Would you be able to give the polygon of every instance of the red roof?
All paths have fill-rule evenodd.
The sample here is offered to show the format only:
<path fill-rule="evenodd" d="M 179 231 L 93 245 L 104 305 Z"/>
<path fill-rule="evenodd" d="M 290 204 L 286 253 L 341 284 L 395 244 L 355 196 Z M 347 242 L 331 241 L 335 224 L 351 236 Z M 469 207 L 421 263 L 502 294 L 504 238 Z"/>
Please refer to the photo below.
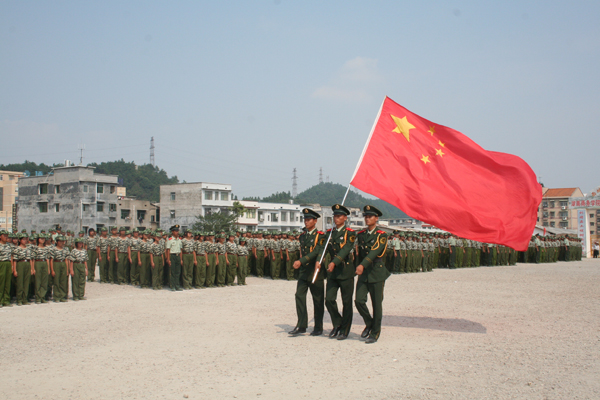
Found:
<path fill-rule="evenodd" d="M 557 188 L 553 189 L 548 189 L 543 195 L 544 198 L 551 197 L 571 197 L 573 194 L 578 188 Z"/>

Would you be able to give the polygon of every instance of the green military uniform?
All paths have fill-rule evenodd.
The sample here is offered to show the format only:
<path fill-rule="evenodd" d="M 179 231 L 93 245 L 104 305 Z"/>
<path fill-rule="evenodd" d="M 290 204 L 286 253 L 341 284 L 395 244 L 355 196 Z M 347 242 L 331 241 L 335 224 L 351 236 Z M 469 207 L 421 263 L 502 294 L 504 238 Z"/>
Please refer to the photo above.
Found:
<path fill-rule="evenodd" d="M 47 303 L 46 296 L 48 286 L 48 278 L 50 274 L 50 269 L 49 260 L 51 256 L 49 247 L 45 246 L 42 247 L 38 245 L 33 247 L 31 255 L 34 262 L 35 276 L 35 303 Z"/>
<path fill-rule="evenodd" d="M 153 241 L 147 238 L 148 234 L 148 230 L 143 233 L 144 238 L 141 241 L 139 247 L 139 257 L 141 263 L 139 273 L 139 280 L 141 288 L 150 288 L 152 284 L 152 269 L 150 259 L 151 248 Z"/>
<path fill-rule="evenodd" d="M 110 245 L 110 238 L 101 236 L 97 239 L 96 243 L 98 254 L 98 258 L 100 281 L 102 283 L 110 283 L 109 277 L 110 259 L 109 247 Z M 100 232 L 107 232 L 107 228 L 103 227 L 100 230 Z"/>
<path fill-rule="evenodd" d="M 82 249 L 80 250 L 76 248 L 71 251 L 71 252 L 68 258 L 72 263 L 72 280 L 71 278 L 73 300 L 77 301 L 80 300 L 85 300 L 86 265 L 88 260 L 88 255 L 86 250 Z M 75 245 L 78 243 L 84 243 L 83 238 L 77 238 L 75 241 Z"/>
<path fill-rule="evenodd" d="M 181 262 L 182 240 L 178 237 L 170 236 L 166 242 L 165 248 L 169 252 L 168 261 L 170 265 L 170 286 L 171 290 L 183 290 L 180 285 L 181 285 Z M 179 232 L 179 225 L 175 225 L 170 228 L 170 232 Z"/>
<path fill-rule="evenodd" d="M 240 237 L 239 240 L 240 244 L 236 248 L 237 259 L 238 263 L 237 276 L 237 281 L 238 285 L 246 285 L 246 277 L 248 273 L 248 258 L 250 253 L 248 248 L 246 244 L 246 237 Z"/>
<path fill-rule="evenodd" d="M 120 236 L 115 242 L 116 246 L 118 261 L 117 274 L 118 284 L 123 285 L 127 284 L 127 276 L 126 272 L 127 268 L 127 264 L 131 256 L 130 244 L 130 240 L 124 236 Z M 126 232 L 125 228 L 121 228 L 119 232 Z"/>
<path fill-rule="evenodd" d="M 338 336 L 338 340 L 342 340 L 346 339 L 351 329 L 353 314 L 352 302 L 354 287 L 355 266 L 352 254 L 356 237 L 356 232 L 349 228 L 344 226 L 328 230 L 327 239 L 327 246 L 318 257 L 322 259 L 326 252 L 334 265 L 333 271 L 328 272 L 325 304 L 332 320 L 333 329 L 329 336 L 334 337 Z M 334 214 L 349 215 L 350 213 L 348 209 L 342 205 L 336 204 L 332 208 Z M 341 291 L 343 314 L 340 314 L 337 304 L 337 296 L 338 290 Z M 329 270 L 329 265 L 322 265 L 321 268 Z"/>
<path fill-rule="evenodd" d="M 108 239 L 108 250 L 110 254 L 107 254 L 108 266 L 108 282 L 113 283 L 118 283 L 117 267 L 118 265 L 118 250 L 117 250 L 119 238 L 114 231 L 116 231 L 116 226 L 111 229 L 111 235 Z"/>
<path fill-rule="evenodd" d="M 234 283 L 236 276 L 236 272 L 238 268 L 237 246 L 235 241 L 229 241 L 225 243 L 227 262 L 228 262 L 227 267 L 226 285 L 230 286 L 234 285 Z"/>
<path fill-rule="evenodd" d="M 216 244 L 212 239 L 213 235 L 212 233 L 206 238 L 207 242 L 206 248 L 208 263 L 206 278 L 206 287 L 214 287 L 215 283 L 216 266 L 217 258 L 217 248 Z"/>
<path fill-rule="evenodd" d="M 157 237 L 154 241 L 150 246 L 150 262 L 152 269 L 152 288 L 155 290 L 161 290 L 163 283 L 163 275 L 165 251 L 165 247 L 164 242 Z"/>
<path fill-rule="evenodd" d="M 265 246 L 265 239 L 260 237 L 254 240 L 254 244 L 256 264 L 256 273 L 257 277 L 262 277 L 264 273 L 265 253 L 266 255 Z"/>
<path fill-rule="evenodd" d="M 53 282 L 54 302 L 66 302 L 68 295 L 68 283 L 69 269 L 66 261 L 70 254 L 69 248 L 64 247 L 61 249 L 57 246 L 52 249 L 52 269 L 54 273 Z M 65 242 L 64 236 L 58 235 L 55 240 Z"/>
<path fill-rule="evenodd" d="M 95 279 L 95 274 L 97 258 L 97 244 L 98 238 L 95 234 L 93 237 L 89 236 L 86 239 L 86 246 L 88 254 L 88 276 L 87 278 L 88 282 L 93 282 Z"/>
<path fill-rule="evenodd" d="M 9 234 L 8 231 L 2 230 L 0 234 L 2 237 L 2 242 L 0 242 L 0 306 L 10 306 L 10 296 L 12 276 L 12 267 L 11 263 L 12 245 L 7 242 Z"/>
<path fill-rule="evenodd" d="M 311 335 L 317 336 L 322 334 L 323 328 L 324 302 L 324 271 L 322 268 L 318 273 L 315 282 L 312 282 L 315 269 L 315 264 L 325 242 L 324 233 L 315 229 L 302 233 L 299 238 L 300 246 L 299 272 L 297 286 L 295 296 L 296 308 L 298 319 L 295 329 L 288 333 L 293 335 L 306 332 L 308 324 L 308 316 L 306 302 L 306 295 L 310 288 L 314 307 L 314 329 Z M 306 223 L 306 219 L 316 219 L 321 216 L 311 209 L 305 208 L 302 212 Z"/>
<path fill-rule="evenodd" d="M 227 267 L 226 258 L 226 247 L 225 243 L 220 243 L 220 239 L 223 238 L 223 235 L 219 234 L 217 236 L 218 243 L 215 243 L 216 254 L 218 262 L 216 265 L 216 285 L 219 287 L 224 287 L 225 285 Z"/>
<path fill-rule="evenodd" d="M 199 240 L 195 242 L 196 263 L 194 265 L 194 288 L 204 288 L 206 281 L 206 275 L 209 264 L 207 257 L 207 248 L 209 244 L 207 241 Z"/>
<path fill-rule="evenodd" d="M 386 233 L 376 228 L 370 231 L 367 229 L 357 233 L 356 245 L 358 250 L 358 265 L 363 267 L 362 274 L 359 275 L 357 282 L 355 304 L 358 311 L 364 320 L 366 326 L 361 337 L 368 337 L 367 343 L 372 343 L 378 340 L 381 330 L 383 293 L 385 281 L 390 275 L 389 271 L 385 268 L 383 257 L 388 244 Z M 367 204 L 363 209 L 365 216 L 370 215 L 382 216 L 382 213 L 376 208 Z M 370 294 L 373 311 L 372 317 L 367 306 L 367 294 Z"/>
<path fill-rule="evenodd" d="M 182 247 L 182 272 L 181 276 L 183 289 L 185 290 L 192 289 L 193 277 L 194 261 L 196 257 L 195 249 L 196 245 L 193 238 L 187 238 L 187 230 L 185 238 L 181 239 Z"/>
<path fill-rule="evenodd" d="M 31 260 L 31 252 L 27 245 L 26 247 L 21 247 L 21 237 L 19 237 L 19 246 L 15 246 L 12 250 L 12 261 L 16 264 L 15 268 L 17 273 L 16 280 L 16 297 L 17 305 L 24 305 L 29 304 L 28 297 L 29 288 L 31 280 L 31 273 L 32 269 Z M 22 234 L 18 236 L 24 235 Z"/>
<path fill-rule="evenodd" d="M 139 236 L 139 232 L 137 228 L 133 232 L 133 236 L 130 240 L 130 254 L 131 259 L 130 274 L 130 281 L 132 285 L 136 286 L 140 285 L 141 261 L 141 255 L 140 253 L 143 240 Z"/>

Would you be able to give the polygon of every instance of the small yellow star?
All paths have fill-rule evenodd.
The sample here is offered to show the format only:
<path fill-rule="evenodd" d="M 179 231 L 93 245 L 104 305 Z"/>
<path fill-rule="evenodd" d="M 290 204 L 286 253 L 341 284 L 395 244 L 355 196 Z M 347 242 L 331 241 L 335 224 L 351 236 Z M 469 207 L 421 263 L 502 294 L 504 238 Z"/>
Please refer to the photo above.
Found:
<path fill-rule="evenodd" d="M 427 131 L 432 135 L 432 137 L 435 132 L 435 126 L 431 126 L 429 130 Z"/>
<path fill-rule="evenodd" d="M 436 149 L 436 155 L 440 155 L 438 156 L 442 157 L 444 157 L 442 156 L 446 154 L 442 152 L 442 149 Z"/>
<path fill-rule="evenodd" d="M 440 141 L 438 142 L 441 147 L 444 147 L 446 145 Z"/>
<path fill-rule="evenodd" d="M 390 114 L 391 118 L 395 121 L 396 127 L 392 132 L 398 133 L 402 133 L 406 139 L 410 142 L 409 133 L 410 130 L 415 128 L 413 125 L 408 122 L 406 116 L 402 118 L 399 118 L 395 116 Z"/>
<path fill-rule="evenodd" d="M 429 160 L 429 156 L 422 155 L 421 161 L 423 161 L 425 165 L 429 162 L 432 162 Z"/>

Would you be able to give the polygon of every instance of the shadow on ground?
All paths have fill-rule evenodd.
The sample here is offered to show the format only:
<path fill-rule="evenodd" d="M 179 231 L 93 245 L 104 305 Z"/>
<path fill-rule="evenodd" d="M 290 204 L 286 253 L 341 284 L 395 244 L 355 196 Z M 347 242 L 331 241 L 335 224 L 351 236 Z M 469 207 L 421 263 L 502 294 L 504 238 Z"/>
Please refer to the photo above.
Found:
<path fill-rule="evenodd" d="M 392 326 L 406 328 L 410 328 L 429 329 L 445 331 L 486 334 L 487 330 L 484 326 L 479 323 L 463 319 L 449 318 L 414 317 L 404 316 L 384 315 L 382 322 L 382 326 Z"/>

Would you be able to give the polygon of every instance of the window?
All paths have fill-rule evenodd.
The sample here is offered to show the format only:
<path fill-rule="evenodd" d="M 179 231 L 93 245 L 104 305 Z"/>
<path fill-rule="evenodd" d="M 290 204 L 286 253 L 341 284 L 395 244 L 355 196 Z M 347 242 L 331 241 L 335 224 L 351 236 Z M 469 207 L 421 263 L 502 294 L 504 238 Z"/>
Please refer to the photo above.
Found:
<path fill-rule="evenodd" d="M 38 187 L 38 194 L 47 194 L 48 192 L 48 184 L 39 184 Z"/>
<path fill-rule="evenodd" d="M 88 190 L 88 185 L 83 185 L 83 192 L 86 193 L 87 193 L 89 189 Z"/>
<path fill-rule="evenodd" d="M 48 203 L 46 202 L 39 202 L 38 205 L 40 214 L 41 213 L 47 213 L 48 209 Z"/>
<path fill-rule="evenodd" d="M 221 200 L 224 201 L 228 201 L 228 193 L 226 192 L 221 192 Z"/>
<path fill-rule="evenodd" d="M 543 226 L 546 227 L 548 227 L 548 222 L 543 222 Z"/>
<path fill-rule="evenodd" d="M 550 218 L 554 218 L 555 216 L 555 212 L 553 211 L 551 212 L 550 213 Z"/>
<path fill-rule="evenodd" d="M 562 228 L 566 228 L 568 227 L 568 223 L 565 221 L 563 221 L 559 223 L 559 226 Z"/>
<path fill-rule="evenodd" d="M 289 220 L 290 222 L 294 222 L 295 214 L 293 211 L 290 211 L 289 214 Z"/>
<path fill-rule="evenodd" d="M 328 225 L 332 225 L 332 217 L 327 217 L 326 220 L 327 218 L 327 222 L 326 222 Z"/>
<path fill-rule="evenodd" d="M 110 193 L 113 194 L 114 194 L 116 190 L 116 186 L 112 185 L 110 187 Z"/>
<path fill-rule="evenodd" d="M 89 204 L 82 204 L 82 211 L 84 211 L 84 212 L 89 210 Z"/>
<path fill-rule="evenodd" d="M 116 212 L 117 210 L 117 204 L 115 203 L 110 203 L 109 206 L 109 212 Z"/>
<path fill-rule="evenodd" d="M 3 179 L 3 175 L 0 174 L 0 181 L 4 180 Z M 5 222 L 4 221 L 4 223 L 5 223 Z"/>
<path fill-rule="evenodd" d="M 145 219 L 146 214 L 146 210 L 138 210 L 137 213 L 137 220 L 141 222 L 142 221 Z"/>
<path fill-rule="evenodd" d="M 264 215 L 262 211 L 258 211 L 258 220 L 262 222 L 263 220 L 264 222 Z"/>
<path fill-rule="evenodd" d="M 155 216 L 153 215 L 151 215 L 151 222 L 155 222 Z"/>
<path fill-rule="evenodd" d="M 568 205 L 568 201 L 560 201 L 560 206 L 563 207 L 567 207 Z"/>
<path fill-rule="evenodd" d="M 170 218 L 175 218 L 175 210 L 171 210 L 170 213 Z"/>
<path fill-rule="evenodd" d="M 60 206 L 59 204 L 55 204 L 55 212 L 59 212 L 60 210 Z"/>
<path fill-rule="evenodd" d="M 594 226 L 594 222 L 590 222 L 590 226 Z"/>
<path fill-rule="evenodd" d="M 0 224 L 6 224 L 6 217 L 0 217 Z"/>
<path fill-rule="evenodd" d="M 550 227 L 555 227 L 555 223 L 556 224 L 553 220 L 551 223 L 550 221 Z"/>
<path fill-rule="evenodd" d="M 546 201 L 542 202 L 542 206 L 543 208 L 547 208 L 548 207 L 548 203 L 549 202 Z"/>
<path fill-rule="evenodd" d="M 592 212 L 590 215 L 590 218 L 593 218 L 594 216 L 594 215 Z"/>
<path fill-rule="evenodd" d="M 121 212 L 121 219 L 128 219 L 130 215 L 130 210 L 124 209 L 122 209 Z"/>
<path fill-rule="evenodd" d="M 555 206 L 555 202 L 554 201 L 550 201 L 549 203 L 549 207 L 552 208 L 556 207 Z"/>
<path fill-rule="evenodd" d="M 102 183 L 98 183 L 97 186 L 97 193 L 99 194 L 103 194 L 104 192 L 104 185 Z"/>
<path fill-rule="evenodd" d="M 205 191 L 205 200 L 212 200 L 213 191 L 212 193 L 212 191 Z"/>
<path fill-rule="evenodd" d="M 97 212 L 103 212 L 104 210 L 104 203 L 97 203 Z"/>
<path fill-rule="evenodd" d="M 548 218 L 548 212 L 543 212 L 543 218 Z"/>
<path fill-rule="evenodd" d="M 281 220 L 282 222 L 286 222 L 287 220 L 287 212 L 283 211 L 285 212 L 281 212 Z"/>
<path fill-rule="evenodd" d="M 175 201 L 176 200 L 176 196 L 175 192 L 172 192 L 171 191 L 170 196 L 171 201 Z"/>
<path fill-rule="evenodd" d="M 246 218 L 249 219 L 255 219 L 256 217 L 256 210 L 247 210 L 246 213 Z"/>
<path fill-rule="evenodd" d="M 271 221 L 273 222 L 277 222 L 279 221 L 278 214 L 276 213 L 271 213 Z"/>
<path fill-rule="evenodd" d="M 54 188 L 54 193 L 56 194 L 60 194 L 60 185 L 55 185 Z"/>

